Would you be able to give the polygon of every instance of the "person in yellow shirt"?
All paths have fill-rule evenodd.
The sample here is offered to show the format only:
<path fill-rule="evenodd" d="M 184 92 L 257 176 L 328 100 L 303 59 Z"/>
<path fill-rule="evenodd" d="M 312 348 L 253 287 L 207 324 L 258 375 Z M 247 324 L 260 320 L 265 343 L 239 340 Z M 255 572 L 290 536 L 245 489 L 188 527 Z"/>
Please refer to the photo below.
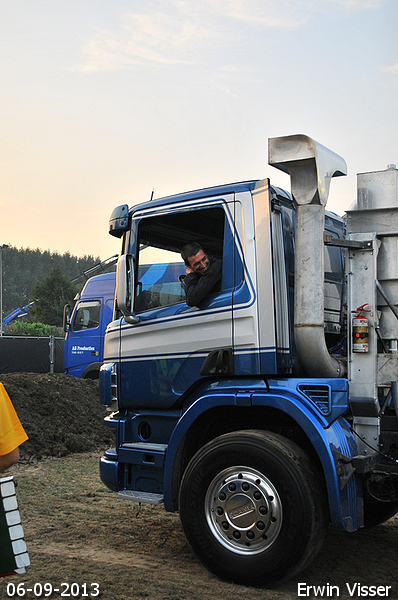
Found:
<path fill-rule="evenodd" d="M 0 472 L 7 469 L 19 459 L 19 446 L 28 439 L 28 437 L 21 424 L 9 397 L 3 385 L 0 382 Z"/>

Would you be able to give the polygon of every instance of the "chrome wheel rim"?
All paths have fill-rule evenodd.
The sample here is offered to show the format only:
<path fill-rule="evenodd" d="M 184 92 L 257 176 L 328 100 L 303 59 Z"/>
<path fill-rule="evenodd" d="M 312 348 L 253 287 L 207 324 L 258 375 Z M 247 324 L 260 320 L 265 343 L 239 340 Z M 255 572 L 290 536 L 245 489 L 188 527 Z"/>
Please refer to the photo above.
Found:
<path fill-rule="evenodd" d="M 278 492 L 272 482 L 257 470 L 241 466 L 235 466 L 224 470 L 217 475 L 210 484 L 206 494 L 205 502 L 206 518 L 209 526 L 214 536 L 223 546 L 236 553 L 245 555 L 256 554 L 263 551 L 274 543 L 281 529 L 283 512 L 282 505 Z"/>

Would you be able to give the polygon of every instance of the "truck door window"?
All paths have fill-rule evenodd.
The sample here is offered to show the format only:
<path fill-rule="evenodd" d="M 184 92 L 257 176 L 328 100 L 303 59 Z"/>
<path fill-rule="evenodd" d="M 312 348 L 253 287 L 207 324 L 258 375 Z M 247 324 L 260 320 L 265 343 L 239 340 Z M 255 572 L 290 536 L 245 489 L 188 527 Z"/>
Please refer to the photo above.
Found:
<path fill-rule="evenodd" d="M 99 326 L 100 314 L 100 301 L 88 301 L 86 302 L 81 302 L 78 307 L 73 320 L 72 328 L 74 331 L 78 331 L 95 328 Z"/>
<path fill-rule="evenodd" d="M 139 312 L 173 304 L 183 301 L 185 296 L 178 279 L 179 275 L 185 272 L 184 265 L 179 254 L 149 245 L 140 245 L 140 263 L 138 269 L 138 281 L 136 290 L 136 310 Z"/>
<path fill-rule="evenodd" d="M 178 278 L 186 273 L 186 267 L 181 257 L 180 250 L 186 243 L 197 241 L 208 254 L 217 258 L 222 258 L 223 250 L 224 226 L 224 209 L 218 208 L 192 210 L 143 219 L 139 226 L 139 244 L 135 309 L 137 313 L 179 303 L 185 301 L 185 292 Z"/>

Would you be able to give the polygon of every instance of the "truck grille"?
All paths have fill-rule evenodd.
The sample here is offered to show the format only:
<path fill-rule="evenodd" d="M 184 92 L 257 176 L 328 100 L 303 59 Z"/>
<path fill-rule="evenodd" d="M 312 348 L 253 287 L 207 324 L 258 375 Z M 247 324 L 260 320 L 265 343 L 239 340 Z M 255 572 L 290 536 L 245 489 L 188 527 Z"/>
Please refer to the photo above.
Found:
<path fill-rule="evenodd" d="M 325 385 L 301 384 L 298 386 L 298 390 L 310 400 L 317 408 L 323 415 L 329 415 L 331 412 L 331 395 L 329 386 Z"/>

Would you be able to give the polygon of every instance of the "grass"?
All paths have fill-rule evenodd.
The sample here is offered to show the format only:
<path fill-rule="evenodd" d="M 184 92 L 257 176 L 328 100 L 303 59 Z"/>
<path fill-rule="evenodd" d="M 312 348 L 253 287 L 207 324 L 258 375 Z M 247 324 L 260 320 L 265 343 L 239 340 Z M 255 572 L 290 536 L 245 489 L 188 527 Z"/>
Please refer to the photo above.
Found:
<path fill-rule="evenodd" d="M 277 590 L 261 590 L 239 586 L 219 581 L 202 567 L 188 546 L 180 526 L 178 514 L 165 513 L 163 506 L 140 506 L 132 502 L 121 500 L 100 482 L 98 467 L 99 455 L 90 453 L 40 461 L 34 465 L 16 465 L 10 470 L 17 482 L 17 493 L 31 564 L 27 574 L 0 579 L 0 598 L 6 600 L 7 583 L 24 583 L 26 588 L 38 583 L 51 582 L 55 587 L 63 582 L 99 583 L 101 600 L 228 600 L 232 597 L 239 600 L 290 600 L 297 597 L 297 582 L 305 582 L 309 585 L 321 585 L 327 582 L 346 591 L 346 582 L 359 582 L 363 585 L 394 585 L 390 598 L 398 598 L 398 585 L 396 581 L 396 566 L 398 542 L 398 516 L 379 527 L 350 534 L 331 529 L 326 544 L 313 564 L 304 572 Z M 32 600 L 35 595 L 26 593 L 25 599 Z M 52 599 L 60 598 L 60 594 L 53 594 Z M 341 598 L 349 597 L 341 593 Z"/>

